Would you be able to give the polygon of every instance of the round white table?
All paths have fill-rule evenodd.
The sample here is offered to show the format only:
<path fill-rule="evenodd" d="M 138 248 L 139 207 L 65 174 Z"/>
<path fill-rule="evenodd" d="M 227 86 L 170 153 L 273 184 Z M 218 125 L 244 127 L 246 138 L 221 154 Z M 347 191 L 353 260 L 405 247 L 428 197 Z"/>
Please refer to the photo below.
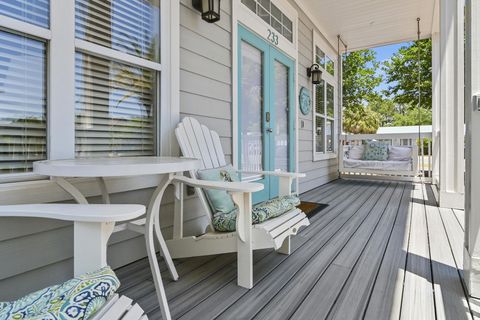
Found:
<path fill-rule="evenodd" d="M 171 182 L 175 174 L 180 174 L 186 171 L 194 170 L 200 168 L 200 163 L 197 159 L 173 157 L 126 157 L 124 158 L 105 158 L 58 160 L 49 160 L 34 162 L 33 167 L 34 173 L 49 176 L 64 190 L 70 194 L 79 204 L 88 204 L 86 197 L 70 182 L 65 178 L 84 177 L 96 178 L 101 190 L 104 203 L 110 203 L 109 193 L 104 178 L 109 177 L 122 177 L 146 175 L 162 175 L 160 182 L 153 193 L 147 208 L 145 227 L 145 235 L 147 251 L 157 294 L 162 313 L 164 319 L 170 319 L 170 314 L 154 246 L 154 236 L 159 241 L 161 252 L 165 260 L 173 279 L 177 281 L 178 275 L 163 237 L 160 226 L 160 206 L 162 197 L 167 187 Z M 116 223 L 110 223 L 100 235 L 106 243 L 113 230 Z M 95 252 L 96 248 L 90 248 L 92 259 L 102 256 L 102 252 Z M 74 269 L 81 267 L 74 265 Z M 106 261 L 106 257 L 101 257 L 101 258 Z"/>

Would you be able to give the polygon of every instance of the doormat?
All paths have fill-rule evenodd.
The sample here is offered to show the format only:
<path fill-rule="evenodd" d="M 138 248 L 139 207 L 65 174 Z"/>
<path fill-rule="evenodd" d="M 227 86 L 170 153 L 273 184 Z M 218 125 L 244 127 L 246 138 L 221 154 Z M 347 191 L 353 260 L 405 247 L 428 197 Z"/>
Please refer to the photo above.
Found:
<path fill-rule="evenodd" d="M 317 203 L 313 202 L 307 202 L 303 201 L 296 207 L 298 208 L 304 212 L 308 217 L 311 217 L 315 215 L 327 207 L 328 207 L 328 204 Z"/>

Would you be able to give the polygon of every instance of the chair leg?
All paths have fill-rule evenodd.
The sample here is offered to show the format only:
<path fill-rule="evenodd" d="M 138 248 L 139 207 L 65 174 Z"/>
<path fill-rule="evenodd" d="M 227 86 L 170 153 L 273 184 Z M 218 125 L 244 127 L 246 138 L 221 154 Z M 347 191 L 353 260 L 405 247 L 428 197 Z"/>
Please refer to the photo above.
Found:
<path fill-rule="evenodd" d="M 281 246 L 277 251 L 277 252 L 281 254 L 290 255 L 291 251 L 290 246 L 291 248 L 290 240 L 290 236 L 286 237 L 288 238 L 285 238 Z"/>
<path fill-rule="evenodd" d="M 249 289 L 253 287 L 253 254 L 252 231 L 252 221 L 251 210 L 252 206 L 251 197 L 251 193 L 233 192 L 232 197 L 238 207 L 237 224 L 237 263 L 238 285 L 245 288 Z"/>
<path fill-rule="evenodd" d="M 245 288 L 250 289 L 253 287 L 253 250 L 251 241 L 242 242 L 239 238 L 237 241 L 237 273 L 238 285 Z"/>

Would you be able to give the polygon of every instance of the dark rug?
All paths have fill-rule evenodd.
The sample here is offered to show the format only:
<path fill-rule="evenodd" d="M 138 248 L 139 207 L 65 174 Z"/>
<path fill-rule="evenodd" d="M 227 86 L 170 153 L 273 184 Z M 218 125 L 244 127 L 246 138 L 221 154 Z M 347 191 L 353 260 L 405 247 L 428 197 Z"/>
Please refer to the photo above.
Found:
<path fill-rule="evenodd" d="M 311 202 L 302 201 L 299 206 L 296 207 L 298 208 L 304 212 L 308 217 L 311 217 L 315 215 L 327 207 L 328 207 L 328 204 L 326 204 Z"/>

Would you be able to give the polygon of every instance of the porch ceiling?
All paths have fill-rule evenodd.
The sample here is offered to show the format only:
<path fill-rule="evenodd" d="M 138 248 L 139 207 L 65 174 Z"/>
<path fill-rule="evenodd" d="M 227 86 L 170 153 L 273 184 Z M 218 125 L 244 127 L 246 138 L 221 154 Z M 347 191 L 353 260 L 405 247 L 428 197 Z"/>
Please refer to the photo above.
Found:
<path fill-rule="evenodd" d="M 338 33 L 348 46 L 348 50 L 355 50 L 417 39 L 416 17 L 421 17 L 421 24 L 422 38 L 429 38 L 435 26 L 434 18 L 438 0 L 320 0 L 299 0 L 300 4 L 320 30 L 325 34 L 330 42 L 336 46 Z"/>

